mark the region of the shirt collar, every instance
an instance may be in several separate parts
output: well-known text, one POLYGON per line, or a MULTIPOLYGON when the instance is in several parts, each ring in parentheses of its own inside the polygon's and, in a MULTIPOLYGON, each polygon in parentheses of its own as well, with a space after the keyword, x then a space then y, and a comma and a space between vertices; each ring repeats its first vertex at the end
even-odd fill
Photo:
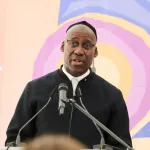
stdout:
POLYGON ((83 75, 76 77, 75 77, 68 73, 65 68, 63 64, 62 70, 65 74, 70 80, 71 82, 72 78, 77 78, 78 81, 82 80, 84 78, 90 74, 90 70, 88 68, 87 73, 86 71, 83 75))

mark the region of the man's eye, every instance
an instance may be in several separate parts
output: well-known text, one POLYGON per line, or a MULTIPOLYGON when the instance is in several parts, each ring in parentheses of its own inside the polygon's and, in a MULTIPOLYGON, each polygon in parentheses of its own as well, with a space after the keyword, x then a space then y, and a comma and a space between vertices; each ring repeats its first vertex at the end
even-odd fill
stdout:
POLYGON ((79 44, 77 41, 72 41, 72 47, 77 47, 79 44))
POLYGON ((84 43, 83 46, 86 50, 87 49, 91 48, 91 44, 89 43, 84 43))

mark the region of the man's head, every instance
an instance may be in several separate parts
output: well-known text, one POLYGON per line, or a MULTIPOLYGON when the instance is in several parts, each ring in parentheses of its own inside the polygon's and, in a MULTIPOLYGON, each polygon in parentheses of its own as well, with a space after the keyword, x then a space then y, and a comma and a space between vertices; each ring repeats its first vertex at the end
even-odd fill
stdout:
POLYGON ((84 21, 82 21, 74 24, 68 27, 66 37, 61 46, 61 51, 64 52, 64 64, 65 68, 71 75, 75 76, 79 76, 83 74, 88 70, 92 63, 92 61, 98 54, 97 48, 96 46, 97 36, 96 31, 94 27, 88 23, 84 21))

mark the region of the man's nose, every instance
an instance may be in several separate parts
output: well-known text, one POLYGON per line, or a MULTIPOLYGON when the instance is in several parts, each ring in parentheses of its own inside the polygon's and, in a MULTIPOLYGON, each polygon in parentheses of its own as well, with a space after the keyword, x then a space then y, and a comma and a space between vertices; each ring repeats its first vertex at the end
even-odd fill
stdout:
POLYGON ((84 54, 84 50, 82 46, 80 44, 74 51, 75 54, 79 55, 83 55, 84 54))

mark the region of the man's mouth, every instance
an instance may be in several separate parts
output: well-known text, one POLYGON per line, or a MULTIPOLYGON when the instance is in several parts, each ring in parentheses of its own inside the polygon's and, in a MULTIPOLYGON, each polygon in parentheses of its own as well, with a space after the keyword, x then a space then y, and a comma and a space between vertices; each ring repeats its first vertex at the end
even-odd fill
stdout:
POLYGON ((84 62, 78 59, 73 59, 72 62, 74 65, 82 65, 83 63, 84 62))

